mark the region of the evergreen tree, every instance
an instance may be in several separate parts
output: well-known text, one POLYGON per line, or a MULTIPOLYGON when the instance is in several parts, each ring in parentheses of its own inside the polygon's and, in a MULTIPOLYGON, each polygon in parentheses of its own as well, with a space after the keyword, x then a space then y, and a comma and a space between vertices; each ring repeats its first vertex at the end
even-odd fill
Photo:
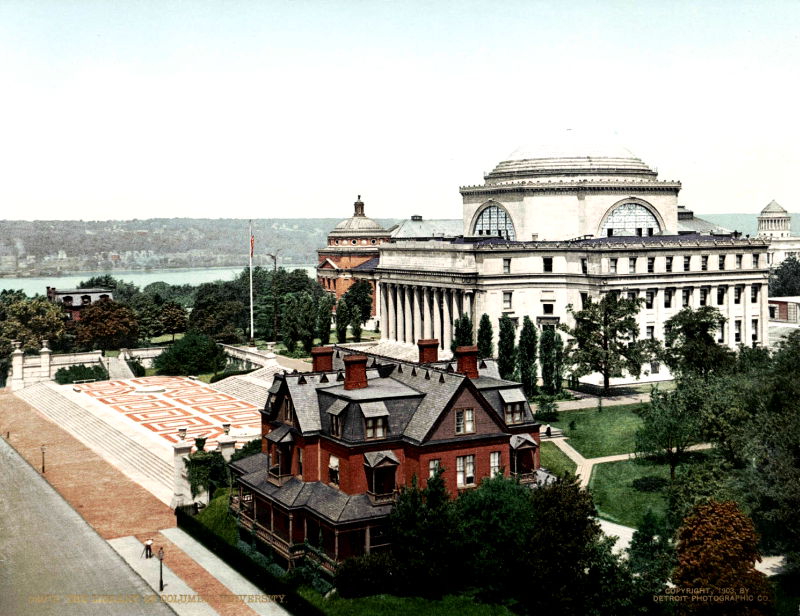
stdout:
POLYGON ((516 333, 514 324, 507 315, 503 315, 500 320, 499 324, 498 367, 501 379, 513 379, 515 374, 517 351, 515 342, 516 333))
POLYGON ((451 351, 454 352, 457 347, 464 346, 473 346, 473 327, 472 322, 469 316, 465 314, 457 319, 454 324, 454 337, 451 346, 451 351))
POLYGON ((337 304, 335 316, 335 326, 338 344, 346 342, 346 335, 348 326, 351 320, 351 312, 350 307, 344 297, 342 297, 337 304))
POLYGON ((542 334, 539 354, 542 373, 542 380, 544 392, 550 395, 554 394, 553 388, 554 378, 556 367, 556 339, 557 335, 554 327, 546 327, 542 334))
POLYGON ((478 348, 478 354, 480 358, 492 358, 494 354, 493 343, 493 329, 488 314, 484 313, 480 319, 478 333, 478 340, 477 344, 478 348))
POLYGON ((325 293, 320 299, 318 304, 317 319, 317 332, 320 339, 320 345, 324 346, 330 344, 331 324, 332 310, 335 304, 335 296, 330 293, 325 293))
POLYGON ((770 276, 769 285, 769 296, 774 297, 795 296, 800 295, 800 260, 795 256, 789 256, 774 270, 770 276))
POLYGON ((556 330, 554 330, 553 367, 551 386, 553 395, 560 393, 563 387, 563 381, 565 366, 564 347, 562 338, 556 330))
POLYGON ((363 322, 362 318, 361 307, 357 305, 353 305, 351 309, 351 315, 350 326, 354 342, 361 342, 362 326, 363 322))
POLYGON ((317 302, 308 292, 304 292, 299 295, 298 302, 298 306, 299 312, 297 316, 298 330, 298 337, 301 342, 306 353, 310 353, 313 346, 317 328, 317 302))
POLYGON ((292 353, 295 351, 300 332, 299 317, 299 301, 297 296, 293 293, 285 296, 283 303, 282 317, 281 322, 282 340, 288 351, 292 353))
POLYGON ((360 324, 363 325, 370 318, 372 311, 373 294, 372 293, 372 286, 367 280, 357 280, 347 291, 342 297, 346 300, 351 309, 351 313, 355 314, 354 307, 358 307, 361 320, 360 324))
POLYGON ((525 394, 529 398, 535 395, 538 389, 537 384, 538 373, 537 368, 537 351, 538 341, 537 330, 529 317, 525 315, 519 341, 518 354, 518 359, 520 378, 525 394))

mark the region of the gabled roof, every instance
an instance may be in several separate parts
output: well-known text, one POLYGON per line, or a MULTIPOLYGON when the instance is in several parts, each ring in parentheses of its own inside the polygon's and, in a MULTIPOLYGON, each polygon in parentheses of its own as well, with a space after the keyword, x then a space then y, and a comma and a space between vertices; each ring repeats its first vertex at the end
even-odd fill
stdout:
POLYGON ((371 258, 363 263, 355 266, 350 269, 357 271, 374 271, 377 267, 379 263, 379 257, 377 256, 371 258))
POLYGON ((364 453, 365 462, 370 468, 374 468, 380 465, 381 463, 386 462, 390 464, 400 464, 400 462, 394 453, 390 450, 385 450, 381 451, 364 453))
POLYGON ((337 270, 340 269, 337 265, 328 258, 327 257, 324 261, 317 266, 317 269, 333 269, 337 270))

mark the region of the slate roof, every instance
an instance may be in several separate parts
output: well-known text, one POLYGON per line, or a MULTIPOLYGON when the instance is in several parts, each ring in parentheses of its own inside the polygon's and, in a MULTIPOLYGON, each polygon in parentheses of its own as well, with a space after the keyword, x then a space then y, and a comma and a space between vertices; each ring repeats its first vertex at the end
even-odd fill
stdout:
POLYGON ((230 463, 229 466, 235 470, 240 472, 243 474, 249 474, 261 469, 267 469, 268 465, 268 456, 263 453, 257 453, 230 463))
POLYGON ((333 523, 339 523, 384 517, 390 513, 393 504, 373 505, 366 494, 349 495, 321 482, 303 482, 293 477, 279 487, 267 481, 267 470, 263 469, 244 476, 240 479, 241 483, 259 492, 270 496, 273 500, 289 509, 306 509, 333 523))
POLYGON ((356 271, 374 271, 377 267, 379 263, 379 257, 377 256, 371 258, 363 263, 360 264, 350 269, 356 271))

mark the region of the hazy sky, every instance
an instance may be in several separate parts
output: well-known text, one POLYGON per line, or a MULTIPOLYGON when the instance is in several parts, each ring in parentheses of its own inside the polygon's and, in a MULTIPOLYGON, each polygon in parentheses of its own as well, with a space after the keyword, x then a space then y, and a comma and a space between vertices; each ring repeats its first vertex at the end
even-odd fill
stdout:
POLYGON ((0 219, 86 218, 348 216, 359 193, 372 217, 461 217, 459 186, 482 183, 482 175, 512 151, 555 129, 586 128, 611 133, 666 178, 683 181, 681 201, 699 213, 756 212, 774 197, 790 211, 800 211, 798 89, 800 78, 800 2, 595 2, 529 1, 439 2, 285 1, 1 0, 0 5, 0 219))

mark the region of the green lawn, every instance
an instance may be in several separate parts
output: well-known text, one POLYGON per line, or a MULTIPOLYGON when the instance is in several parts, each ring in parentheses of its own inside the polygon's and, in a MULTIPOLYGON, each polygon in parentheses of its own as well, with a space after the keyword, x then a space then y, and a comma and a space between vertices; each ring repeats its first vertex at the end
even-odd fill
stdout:
POLYGON ((301 595, 330 616, 414 616, 422 614, 426 616, 514 616, 505 606, 481 604, 468 597, 449 596, 437 601, 413 597, 399 597, 388 595, 382 595, 353 599, 344 599, 337 597, 325 599, 315 591, 306 587, 298 589, 301 595))
POLYGON ((541 457, 540 464, 556 476, 562 476, 564 472, 568 472, 574 475, 577 465, 551 441, 543 441, 541 444, 541 457))
MULTIPOLYGON (((173 342, 173 334, 165 334, 163 335, 151 338, 150 342, 153 344, 159 345, 173 342)), ((184 333, 176 333, 174 337, 175 341, 180 340, 184 335, 184 333)))
POLYGON ((595 465, 589 485, 600 517, 627 526, 638 527, 649 508, 659 515, 666 513, 667 500, 665 496, 666 484, 659 490, 652 492, 638 490, 633 484, 634 480, 644 477, 655 477, 669 481, 669 466, 645 461, 630 460, 595 465))
POLYGON ((634 452, 635 448, 634 434, 641 425, 641 420, 634 412, 641 404, 628 405, 605 407, 600 412, 596 408, 560 412, 558 422, 551 422, 553 426, 561 428, 569 439, 569 444, 587 458, 600 457, 634 452), (574 421, 575 428, 571 428, 570 424, 574 421))

